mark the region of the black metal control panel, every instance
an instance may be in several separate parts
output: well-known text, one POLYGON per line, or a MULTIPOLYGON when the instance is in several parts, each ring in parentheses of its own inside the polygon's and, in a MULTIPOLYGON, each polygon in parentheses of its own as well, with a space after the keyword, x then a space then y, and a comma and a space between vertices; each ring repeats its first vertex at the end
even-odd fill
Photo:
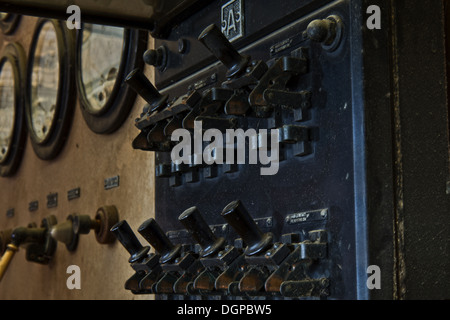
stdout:
MULTIPOLYGON (((146 60, 157 67, 156 89, 137 71, 126 80, 147 100, 148 104, 136 122, 136 127, 142 131, 133 142, 134 148, 156 152, 156 219, 143 224, 139 231, 165 260, 157 276, 148 277, 131 290, 137 293, 152 293, 174 297, 187 295, 193 299, 218 296, 225 298, 353 298, 357 296, 355 227, 357 223, 355 201, 358 186, 355 180, 355 158, 359 154, 354 148, 355 105, 352 89, 352 54, 350 37, 350 1, 335 1, 314 11, 308 1, 296 3, 302 13, 282 26, 269 24, 266 32, 254 32, 250 21, 240 24, 240 19, 247 19, 242 6, 244 1, 232 1, 223 4, 218 2, 200 11, 203 30, 199 32, 199 22, 193 18, 185 21, 184 32, 189 32, 189 39, 175 32, 177 52, 173 48, 175 41, 157 40, 155 50, 147 53, 146 60), (226 146, 228 134, 239 131, 245 135, 226 146), (172 139, 178 128, 189 134, 189 140, 172 139), (223 24, 211 11, 215 8, 228 16, 223 24), (240 40, 229 39, 230 31, 245 44, 239 51, 235 45, 240 40), (221 135, 211 138, 211 130, 219 130, 221 135), (231 31, 223 27, 225 22, 234 24, 231 31), (175 154, 188 161, 180 162, 174 160, 175 154), (253 30, 245 38, 246 29, 253 30)), ((285 15, 284 9, 270 2, 269 7, 277 8, 272 19, 285 15)))
MULTIPOLYGON (((118 225, 115 231, 132 255, 130 261, 136 273, 126 284, 126 288, 137 294, 152 293, 163 299, 357 299, 371 296, 367 270, 369 259, 383 265, 383 285, 393 286, 395 272, 403 267, 379 258, 392 253, 402 260, 400 249, 393 244, 399 216, 389 217, 396 209, 382 210, 383 206, 391 208, 391 190, 381 191, 380 180, 387 189, 393 183, 401 189, 389 170, 392 158, 384 162, 384 169, 373 162, 377 159, 385 161, 388 155, 374 139, 381 128, 389 128, 389 122, 377 121, 379 115, 368 104, 384 113, 387 94, 380 91, 382 87, 389 89, 389 72, 384 69, 390 58, 386 49, 387 33, 373 34, 363 43, 365 21, 362 14, 366 7, 352 1, 269 1, 234 0, 213 2, 174 28, 168 39, 156 41, 155 49, 147 52, 144 59, 156 69, 156 83, 152 84, 137 69, 125 80, 148 102, 135 122, 139 133, 133 142, 134 149, 155 152, 156 166, 155 219, 146 220, 137 230, 156 251, 151 254, 134 238, 128 225, 118 225), (373 81, 368 86, 368 69, 373 71, 373 81), (378 56, 364 50, 370 46, 378 56), (366 151, 379 157, 366 158, 366 151), (376 61, 386 59, 377 69, 376 61), (378 174, 385 170, 389 173, 383 177, 378 174), (378 214, 381 223, 374 223, 378 214), (375 100, 367 100, 372 93, 375 100), (378 38, 385 41, 381 47, 378 38)), ((391 144, 390 130, 379 136, 391 144)))

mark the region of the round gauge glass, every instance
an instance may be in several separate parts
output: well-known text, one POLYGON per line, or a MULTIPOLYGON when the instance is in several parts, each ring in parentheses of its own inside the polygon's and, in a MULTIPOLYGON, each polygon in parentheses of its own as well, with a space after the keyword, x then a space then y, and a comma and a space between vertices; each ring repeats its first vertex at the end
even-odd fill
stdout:
POLYGON ((147 48, 148 33, 143 31, 91 24, 83 24, 82 28, 77 32, 76 69, 77 85, 82 113, 89 128, 94 132, 100 134, 106 134, 111 133, 118 129, 128 116, 134 104, 136 93, 123 83, 128 73, 137 68, 144 67, 143 54, 147 48))
POLYGON ((81 52, 81 76, 85 94, 88 102, 87 107, 88 111, 94 114, 101 113, 104 109, 107 102, 112 95, 120 67, 124 42, 124 29, 122 28, 98 25, 85 24, 83 32, 83 40, 81 52))
POLYGON ((4 177, 11 176, 16 172, 21 161, 26 139, 26 131, 24 111, 25 111, 25 96, 23 93, 25 87, 26 69, 26 55, 24 49, 20 44, 13 42, 5 46, 2 50, 0 58, 0 176, 4 177))
POLYGON ((44 142, 49 136, 53 127, 58 99, 59 76, 60 72, 58 45, 56 31, 51 22, 46 22, 42 27, 40 35, 36 46, 32 71, 31 88, 31 115, 32 127, 38 142, 44 142))
POLYGON ((26 120, 33 148, 38 157, 44 160, 49 160, 55 157, 64 145, 70 130, 76 97, 76 91, 74 73, 74 43, 75 31, 68 29, 64 21, 41 18, 37 23, 30 49, 27 72, 26 93, 26 120))
POLYGON ((7 159, 13 141, 15 118, 15 89, 13 67, 9 60, 4 60, 4 63, 0 67, 0 163, 3 163, 7 159))

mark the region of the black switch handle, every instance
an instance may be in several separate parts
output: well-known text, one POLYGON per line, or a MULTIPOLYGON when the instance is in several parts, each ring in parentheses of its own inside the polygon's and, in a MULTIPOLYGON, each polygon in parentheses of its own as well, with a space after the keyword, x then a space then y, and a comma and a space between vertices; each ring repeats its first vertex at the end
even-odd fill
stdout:
POLYGON ((178 219, 189 232, 192 236, 200 245, 202 249, 200 253, 200 257, 206 257, 215 253, 222 249, 224 244, 224 238, 217 238, 213 233, 201 214, 197 207, 191 207, 183 212, 178 219))
POLYGON ((143 73, 140 69, 135 69, 129 74, 125 80, 125 83, 128 85, 148 103, 152 112, 159 109, 163 107, 168 97, 167 95, 161 95, 157 89, 153 85, 143 73))
POLYGON ((228 69, 227 77, 232 77, 245 70, 250 59, 250 57, 240 54, 233 46, 225 36, 219 29, 216 25, 212 24, 205 29, 198 38, 200 42, 206 46, 228 69))
POLYGON ((138 231, 155 249, 161 256, 160 263, 166 263, 171 261, 179 256, 181 247, 180 245, 173 245, 169 239, 161 228, 153 218, 150 218, 143 223, 139 228, 138 231))
POLYGON ((111 228, 111 232, 115 235, 118 240, 125 248, 131 255, 129 262, 132 263, 140 260, 146 256, 150 248, 147 246, 143 247, 135 235, 128 223, 124 219, 116 224, 111 228))
POLYGON ((221 214, 225 219, 241 237, 247 246, 245 253, 247 255, 255 255, 268 248, 272 243, 273 236, 272 233, 263 233, 258 227, 240 200, 236 200, 227 205, 223 210, 221 214))

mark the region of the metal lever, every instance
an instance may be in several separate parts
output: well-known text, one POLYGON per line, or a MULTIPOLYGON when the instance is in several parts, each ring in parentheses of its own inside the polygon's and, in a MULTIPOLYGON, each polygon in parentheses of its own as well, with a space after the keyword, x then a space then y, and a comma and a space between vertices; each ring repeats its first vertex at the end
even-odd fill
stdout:
POLYGON ((180 245, 173 245, 169 239, 154 219, 150 218, 143 223, 139 228, 138 231, 155 249, 161 256, 160 263, 166 263, 171 261, 179 256, 181 247, 180 245))
POLYGON ((123 220, 112 227, 111 230, 119 241, 131 255, 129 262, 133 263, 142 259, 145 258, 151 247, 147 246, 143 247, 133 232, 127 221, 123 220))
POLYGON ((151 112, 160 110, 165 104, 168 98, 168 95, 161 95, 157 89, 153 85, 143 73, 140 69, 135 69, 129 74, 125 80, 125 83, 128 85, 148 103, 150 107, 151 112))
POLYGON ((143 247, 131 229, 127 222, 123 220, 117 223, 111 230, 131 255, 129 261, 135 273, 135 274, 128 279, 125 284, 125 289, 129 290, 135 294, 153 293, 152 288, 153 285, 160 276, 161 269, 159 265, 159 255, 151 253, 148 254, 150 247, 148 246, 143 247))
POLYGON ((56 242, 50 235, 49 231, 57 222, 56 217, 52 215, 43 219, 40 229, 34 226, 27 227, 18 227, 11 232, 10 239, 10 243, 6 246, 6 250, 1 259, 0 260, 0 282, 3 277, 11 261, 21 244, 28 244, 26 250, 26 260, 42 264, 48 264, 56 249, 56 242))
POLYGON ((11 242, 6 246, 6 250, 1 258, 0 263, 0 281, 1 281, 13 258, 19 247, 22 243, 33 242, 43 242, 45 238, 46 230, 45 228, 34 228, 18 227, 12 231, 11 238, 11 242))
POLYGON ((247 246, 244 253, 248 256, 256 255, 271 246, 273 237, 272 233, 262 233, 240 200, 236 200, 227 205, 223 210, 221 214, 225 219, 236 231, 242 238, 247 246))
POLYGON ((197 207, 191 207, 183 212, 179 217, 179 220, 192 236, 200 245, 202 249, 200 253, 201 258, 207 257, 214 254, 223 249, 225 241, 225 238, 217 238, 213 233, 207 223, 206 223, 197 207))
POLYGON ((207 47, 229 70, 226 75, 229 79, 245 70, 250 60, 250 57, 245 55, 241 55, 233 46, 225 36, 216 25, 212 24, 205 29, 200 35, 198 39, 201 43, 207 47))
POLYGON ((188 289, 196 276, 203 270, 202 265, 195 255, 190 252, 181 252, 181 245, 173 245, 155 220, 151 218, 146 221, 140 226, 138 230, 143 237, 150 243, 161 256, 159 260, 164 274, 153 287, 154 293, 173 293, 184 294, 188 293, 188 289))

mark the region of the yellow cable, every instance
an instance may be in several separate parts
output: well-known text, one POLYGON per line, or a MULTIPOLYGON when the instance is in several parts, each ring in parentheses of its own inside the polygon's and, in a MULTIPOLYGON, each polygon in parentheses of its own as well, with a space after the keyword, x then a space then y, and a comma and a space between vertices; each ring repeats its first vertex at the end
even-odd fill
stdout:
POLYGON ((8 244, 5 252, 1 258, 0 261, 0 281, 1 281, 13 257, 18 250, 18 247, 13 244, 8 244))

